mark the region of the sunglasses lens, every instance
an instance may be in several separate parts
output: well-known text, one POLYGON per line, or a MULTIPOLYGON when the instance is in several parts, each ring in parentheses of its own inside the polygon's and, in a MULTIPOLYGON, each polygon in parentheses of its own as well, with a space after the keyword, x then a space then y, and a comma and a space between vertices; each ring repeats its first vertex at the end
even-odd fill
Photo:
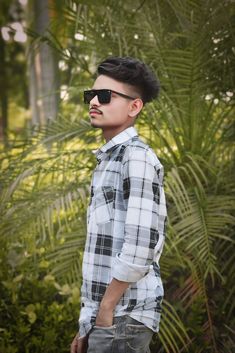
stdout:
POLYGON ((111 91, 106 89, 100 89, 102 90, 97 90, 98 97, 99 103, 104 104, 110 103, 111 97, 111 91))
POLYGON ((99 103, 104 104, 110 103, 111 99, 111 90, 106 89, 102 89, 100 90, 90 90, 84 91, 84 102, 85 104, 89 104, 92 99, 97 95, 98 97, 99 103))
POLYGON ((84 102, 85 104, 89 104, 91 100, 95 97, 96 93, 92 90, 86 90, 88 91, 84 91, 84 102))

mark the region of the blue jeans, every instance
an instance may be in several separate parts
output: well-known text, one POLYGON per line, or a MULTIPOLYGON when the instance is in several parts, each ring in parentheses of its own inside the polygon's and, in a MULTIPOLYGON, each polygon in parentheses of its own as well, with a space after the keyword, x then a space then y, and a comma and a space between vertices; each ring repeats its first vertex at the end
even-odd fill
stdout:
POLYGON ((102 327, 94 326, 90 333, 88 341, 88 349, 87 353, 150 353, 149 344, 150 344, 153 333, 149 328, 128 316, 123 316, 114 318, 114 324, 109 327, 102 327))

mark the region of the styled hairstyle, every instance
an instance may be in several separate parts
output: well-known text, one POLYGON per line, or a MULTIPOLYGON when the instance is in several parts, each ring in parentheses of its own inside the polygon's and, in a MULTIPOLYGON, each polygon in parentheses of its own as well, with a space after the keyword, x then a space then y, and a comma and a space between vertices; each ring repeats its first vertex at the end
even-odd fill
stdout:
POLYGON ((144 104, 151 101, 157 97, 159 93, 160 89, 160 84, 156 76, 152 70, 145 64, 139 60, 131 57, 108 57, 107 59, 100 63, 97 69, 97 75, 105 75, 118 81, 129 85, 134 87, 139 94, 144 104))

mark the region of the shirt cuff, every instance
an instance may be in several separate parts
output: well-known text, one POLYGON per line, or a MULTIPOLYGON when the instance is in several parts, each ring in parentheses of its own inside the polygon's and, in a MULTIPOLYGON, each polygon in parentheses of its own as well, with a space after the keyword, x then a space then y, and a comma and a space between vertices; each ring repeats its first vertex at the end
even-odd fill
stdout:
POLYGON ((92 326, 90 322, 79 322, 79 337, 83 337, 87 335, 92 328, 92 326))
POLYGON ((92 327, 91 320, 92 313, 92 309, 88 307, 81 307, 79 321, 78 320, 79 326, 79 335, 80 337, 85 336, 88 334, 92 327))
POLYGON ((142 278, 147 274, 149 270, 149 266, 143 266, 127 262, 120 257, 121 253, 117 254, 114 260, 112 273, 112 277, 113 277, 118 280, 126 282, 136 282, 142 278))

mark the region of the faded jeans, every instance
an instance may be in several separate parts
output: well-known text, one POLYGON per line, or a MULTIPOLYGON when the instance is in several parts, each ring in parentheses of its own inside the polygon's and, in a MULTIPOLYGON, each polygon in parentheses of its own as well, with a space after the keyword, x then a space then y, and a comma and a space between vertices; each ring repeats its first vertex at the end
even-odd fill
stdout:
POLYGON ((150 353, 149 344, 150 344, 153 333, 149 328, 128 316, 123 316, 114 318, 114 324, 109 327, 102 327, 94 326, 90 333, 88 341, 88 349, 87 353, 150 353))

